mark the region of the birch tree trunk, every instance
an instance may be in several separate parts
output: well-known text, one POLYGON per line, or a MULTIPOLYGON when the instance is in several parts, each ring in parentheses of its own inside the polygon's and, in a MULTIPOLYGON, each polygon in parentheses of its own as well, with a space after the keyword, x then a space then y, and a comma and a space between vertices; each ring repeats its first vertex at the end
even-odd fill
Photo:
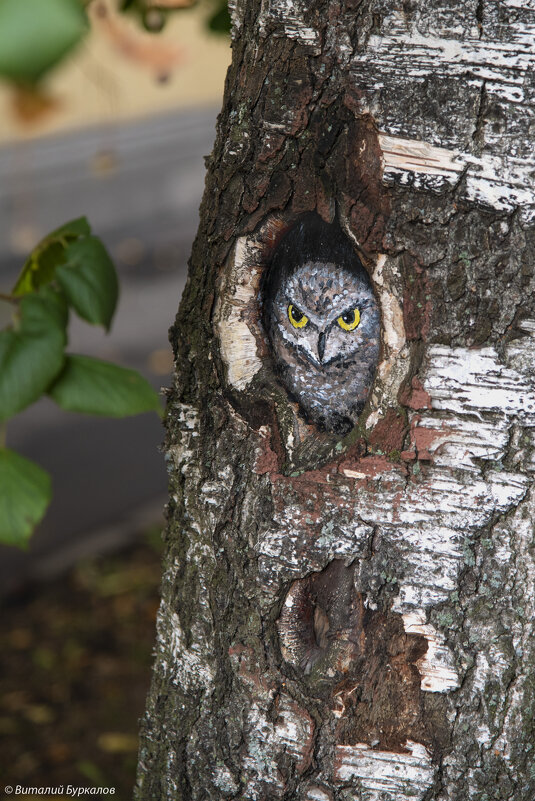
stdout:
POLYGON ((142 732, 137 800, 199 801, 228 799, 338 801, 532 801, 535 797, 534 547, 535 393, 534 225, 535 221, 535 6, 531 0, 248 0, 234 0, 233 54, 187 285, 172 336, 177 357, 176 383, 168 401, 167 442, 171 493, 155 670, 142 732), (382 348, 372 392, 356 429, 343 438, 314 429, 279 384, 261 321, 262 284, 274 245, 301 213, 312 210, 344 227, 371 276, 382 314, 382 348))

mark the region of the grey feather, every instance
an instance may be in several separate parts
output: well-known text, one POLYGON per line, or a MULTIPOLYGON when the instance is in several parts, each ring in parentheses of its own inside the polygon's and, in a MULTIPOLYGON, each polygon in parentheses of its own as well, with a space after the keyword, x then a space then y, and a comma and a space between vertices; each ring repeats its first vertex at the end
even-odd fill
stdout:
POLYGON ((271 282, 269 295, 266 299, 265 319, 280 379, 290 394, 298 401, 309 420, 323 429, 342 434, 347 432, 356 422, 365 404, 373 379, 380 352, 380 312, 369 277, 354 254, 354 264, 338 264, 323 260, 310 259, 299 265, 286 265, 271 282), (354 310, 358 310, 360 321, 353 331, 344 330, 339 320, 345 313, 347 321, 353 319, 354 310), (292 325, 289 306, 301 322, 306 315, 307 321, 303 327, 292 325))

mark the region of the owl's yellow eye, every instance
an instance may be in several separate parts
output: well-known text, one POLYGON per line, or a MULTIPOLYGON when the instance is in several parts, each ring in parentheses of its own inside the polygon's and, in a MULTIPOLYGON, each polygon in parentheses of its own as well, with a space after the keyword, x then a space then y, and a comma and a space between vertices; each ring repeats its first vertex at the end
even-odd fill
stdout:
POLYGON ((295 306, 291 303, 288 307, 288 317, 291 323, 294 328, 301 328, 305 327, 308 322, 309 318, 295 306))
POLYGON ((349 332, 356 329, 360 322, 360 312, 358 308, 354 309, 346 312, 337 318, 337 322, 342 329, 349 332))

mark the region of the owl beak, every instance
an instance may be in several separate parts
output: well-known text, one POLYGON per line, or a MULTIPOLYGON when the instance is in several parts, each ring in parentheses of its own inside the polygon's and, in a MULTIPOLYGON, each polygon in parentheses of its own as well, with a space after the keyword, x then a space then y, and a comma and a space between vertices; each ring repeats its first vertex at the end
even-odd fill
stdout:
POLYGON ((325 350, 325 341, 326 339, 325 332, 321 332, 319 336, 318 343, 318 354, 320 362, 322 363, 325 350))

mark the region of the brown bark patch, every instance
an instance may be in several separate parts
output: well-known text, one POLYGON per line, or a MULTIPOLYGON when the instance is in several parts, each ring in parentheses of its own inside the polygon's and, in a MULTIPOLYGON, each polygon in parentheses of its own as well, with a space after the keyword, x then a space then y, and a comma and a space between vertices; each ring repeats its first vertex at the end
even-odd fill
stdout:
POLYGON ((337 743, 343 745, 365 743, 379 750, 401 752, 406 751, 405 743, 410 740, 426 744, 431 743, 422 717, 420 675, 416 663, 427 652, 427 642, 423 636, 406 634, 401 616, 391 612, 386 613, 367 610, 363 623, 366 639, 360 675, 348 677, 342 680, 333 693, 340 707, 340 718, 337 728, 337 743))
POLYGON ((408 425, 404 414, 397 409, 391 408, 387 412, 384 418, 378 422, 371 434, 369 440, 370 445, 375 449, 379 449, 385 454, 389 454, 393 451, 401 451, 406 434, 408 430, 408 425))
POLYGON ((404 405, 414 410, 427 409, 431 409, 431 396, 424 389, 418 377, 417 376, 413 376, 410 386, 403 386, 399 394, 399 401, 404 405))
POLYGON ((411 267, 405 289, 403 307, 406 337, 408 341, 428 338, 431 315, 430 289, 428 279, 422 268, 414 263, 411 267))
MULTIPOLYGON (((390 209, 389 196, 382 183, 382 156, 374 120, 368 115, 354 117, 348 129, 348 145, 343 164, 337 164, 337 175, 345 175, 346 180, 341 188, 343 197, 342 204, 349 220, 353 231, 362 250, 370 255, 384 250, 384 240, 390 209)), ((338 153, 342 156, 342 148, 338 153)))
POLYGON ((371 748, 402 753, 406 751, 405 743, 410 740, 431 746, 433 740, 427 731, 422 710, 421 679, 417 663, 427 651, 427 640, 421 635, 407 634, 404 629, 402 616, 389 611, 377 611, 366 608, 364 595, 355 589, 357 562, 347 567, 342 560, 333 560, 321 571, 294 582, 287 595, 277 624, 283 656, 303 678, 312 694, 323 698, 337 718, 336 743, 340 745, 368 744, 371 748))
POLYGON ((279 470, 279 466, 280 458, 270 445, 269 439, 266 435, 262 440, 261 444, 258 450, 254 468, 254 472, 260 475, 267 473, 277 473, 279 470))
POLYGON ((430 428, 419 425, 421 418, 417 415, 412 422, 411 427, 411 442, 419 460, 428 461, 432 460, 434 453, 439 445, 445 441, 452 432, 450 428, 430 428))

